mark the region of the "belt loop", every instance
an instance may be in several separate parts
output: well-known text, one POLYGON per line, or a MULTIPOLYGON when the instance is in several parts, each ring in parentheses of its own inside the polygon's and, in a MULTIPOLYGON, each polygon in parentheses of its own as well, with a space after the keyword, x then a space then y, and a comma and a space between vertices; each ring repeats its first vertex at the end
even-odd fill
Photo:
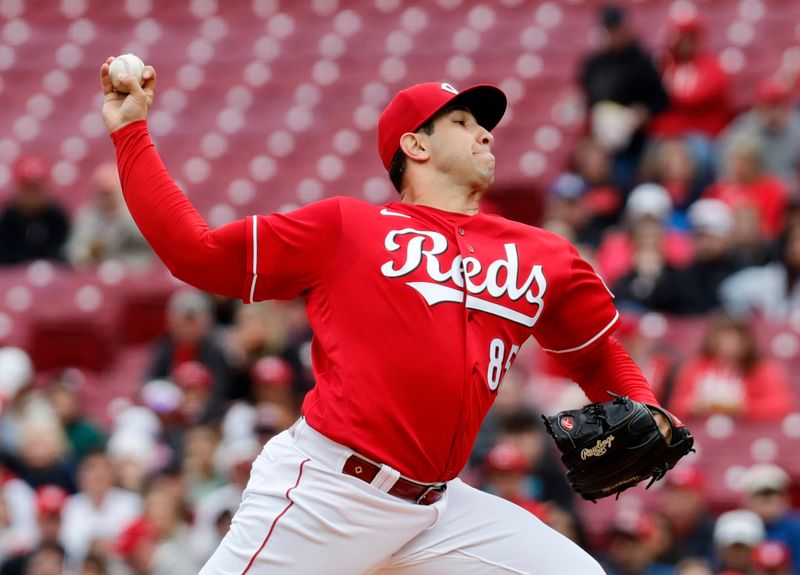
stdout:
POLYGON ((380 466, 380 469, 373 479, 371 483, 372 486, 382 491, 387 492, 391 489, 400 477, 400 472, 385 464, 380 466))

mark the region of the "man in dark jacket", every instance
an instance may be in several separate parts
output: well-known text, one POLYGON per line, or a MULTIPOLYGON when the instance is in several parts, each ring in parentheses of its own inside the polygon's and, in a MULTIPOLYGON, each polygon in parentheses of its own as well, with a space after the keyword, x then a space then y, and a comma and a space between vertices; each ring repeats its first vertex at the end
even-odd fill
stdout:
POLYGON ((668 106, 668 97, 658 72, 651 57, 636 40, 628 26, 624 9, 615 5, 602 7, 599 13, 600 23, 605 33, 605 45, 599 50, 589 54, 583 63, 579 76, 579 83, 584 90, 594 138, 604 144, 614 155, 613 177, 615 185, 626 193, 631 189, 646 141, 645 127, 650 119, 668 106))

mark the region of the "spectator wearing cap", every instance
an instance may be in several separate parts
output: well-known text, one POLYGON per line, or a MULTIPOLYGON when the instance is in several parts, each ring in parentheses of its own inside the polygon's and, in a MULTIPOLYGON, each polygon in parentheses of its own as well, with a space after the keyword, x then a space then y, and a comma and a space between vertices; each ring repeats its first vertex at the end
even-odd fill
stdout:
POLYGON ((699 179, 706 184, 714 178, 714 140, 733 117, 729 99, 729 77, 722 67, 718 56, 707 51, 704 45, 706 25, 696 6, 690 2, 672 4, 666 34, 666 48, 660 59, 659 66, 662 72, 662 79, 669 98, 669 106, 654 118, 650 126, 650 135, 659 140, 677 138, 685 144, 698 167, 699 179))
POLYGON ((678 373, 670 409, 678 417, 702 417, 717 413, 723 413, 750 420, 766 420, 777 421, 792 411, 795 403, 793 393, 785 367, 779 362, 761 356, 752 327, 749 322, 720 313, 710 318, 700 351, 687 360, 678 373))
POLYGON ((596 255, 601 275, 612 288, 620 304, 640 310, 658 309, 664 311, 679 311, 681 302, 680 297, 682 286, 677 283, 677 269, 686 264, 691 258, 691 246, 687 235, 669 225, 674 207, 666 189, 657 183, 643 183, 634 188, 627 200, 624 219, 625 227, 623 231, 607 234, 596 255))
POLYGON ((672 536, 673 543, 669 553, 670 562, 675 563, 687 558, 711 558, 713 554, 712 538, 714 522, 708 511, 708 495, 706 491, 706 476, 698 466, 684 463, 678 466, 667 474, 662 488, 659 512, 667 520, 672 536))
POLYGON ((533 498, 527 493, 526 482, 526 476, 528 472, 528 462, 523 451, 511 443, 499 443, 489 451, 484 461, 484 475, 485 479, 483 489, 512 502, 534 514, 547 523, 547 507, 541 502, 533 498))
POLYGON ((764 541, 756 546, 752 552, 753 575, 792 575, 797 572, 792 568, 792 557, 791 552, 787 545, 778 541, 764 541))
POLYGON ((632 269, 636 235, 640 233, 648 236, 655 235, 659 237, 662 251, 666 260, 673 266, 678 268, 687 265, 691 260, 693 254, 691 241, 684 231, 675 225, 675 213, 672 199, 664 186, 654 182, 646 182, 638 185, 632 190, 626 201, 622 219, 623 229, 607 232, 597 253, 597 262, 606 283, 611 285, 623 275, 632 269))
POLYGON ((658 537, 658 524, 652 516, 642 512, 629 512, 621 511, 614 519, 606 534, 607 543, 605 556, 602 562, 606 570, 607 575, 673 575, 674 571, 672 567, 661 563, 656 560, 656 548, 655 544, 658 537))
POLYGON ((140 388, 139 395, 144 407, 148 408, 158 421, 158 425, 149 436, 153 440, 154 456, 152 464, 145 474, 156 469, 176 465, 183 459, 187 431, 203 425, 201 422, 211 400, 212 376, 206 367, 195 361, 187 361, 174 368, 171 380, 159 379, 149 381, 140 388))
POLYGON ((553 451, 553 446, 544 432, 540 417, 529 408, 519 407, 503 415, 500 421, 500 428, 497 438, 497 443, 507 443, 513 445, 523 453, 528 466, 527 485, 526 489, 529 496, 537 500, 552 502, 560 508, 571 512, 575 510, 574 494, 564 475, 560 462, 553 451))
POLYGON ((156 534, 154 526, 142 515, 125 524, 113 543, 113 552, 132 573, 138 575, 145 575, 152 572, 154 554, 156 543, 156 534))
POLYGON ((37 548, 43 545, 60 545, 61 511, 69 495, 66 491, 55 485, 46 485, 37 489, 35 503, 38 531, 38 540, 34 549, 26 549, 22 552, 9 558, 0 565, 0 575, 23 575, 31 559, 37 548))
POLYGON ((18 159, 13 168, 17 188, 16 192, 0 212, 0 265, 16 264, 37 259, 62 260, 64 256, 63 250, 69 231, 69 221, 66 212, 53 198, 48 188, 48 177, 49 169, 44 159, 36 156, 23 156, 18 159))
POLYGON ((791 553, 794 573, 800 573, 800 514, 792 508, 790 493, 791 479, 787 472, 777 465, 769 463, 761 463, 752 466, 746 470, 742 477, 743 502, 746 507, 756 513, 765 524, 767 539, 784 543, 791 553))
POLYGON ((713 538, 717 568, 717 572, 726 571, 749 574, 752 568, 752 550, 767 538, 763 522, 756 513, 746 509, 735 509, 721 514, 717 519, 714 527, 713 538))
POLYGON ((768 77, 758 85, 755 96, 755 104, 752 109, 740 114, 720 136, 717 143, 718 157, 724 159, 727 155, 727 148, 738 138, 745 136, 756 139, 761 150, 766 171, 781 178, 787 186, 792 198, 797 199, 800 194, 800 185, 797 180, 800 169, 800 112, 793 105, 791 86, 776 77, 768 77))
POLYGON ((161 537, 157 526, 146 516, 141 516, 126 524, 114 543, 114 554, 126 568, 126 571, 135 575, 193 575, 197 573, 198 567, 191 560, 185 548, 181 548, 172 541, 161 537))
POLYGON ((230 405, 223 418, 222 425, 224 441, 245 438, 255 438, 263 444, 275 435, 288 428, 297 420, 299 412, 291 386, 294 376, 293 371, 289 363, 279 356, 267 356, 256 361, 251 370, 252 397, 250 401, 237 400, 230 405))
POLYGON ((667 107, 668 99, 658 71, 651 57, 635 38, 629 26, 625 10, 620 5, 605 5, 598 12, 598 22, 604 33, 604 46, 588 55, 581 64, 578 80, 585 94, 586 105, 592 125, 592 135, 595 140, 606 146, 613 155, 613 184, 625 194, 631 189, 646 142, 646 127, 650 119, 667 107))
POLYGON ((167 332, 153 347, 151 364, 146 376, 146 381, 157 379, 171 379, 178 368, 184 363, 195 361, 202 364, 211 375, 211 396, 201 417, 202 422, 210 422, 220 417, 229 398, 230 370, 224 350, 214 330, 213 307, 208 295, 193 288, 182 288, 173 293, 168 302, 167 309, 167 332))
POLYGON ((53 542, 60 543, 61 514, 69 495, 64 489, 56 485, 46 485, 36 489, 36 506, 37 520, 39 528, 40 542, 53 542))
POLYGON ((108 259, 112 259, 132 268, 146 268, 154 262, 153 252, 138 229, 124 202, 116 163, 106 162, 97 166, 92 173, 90 181, 92 200, 78 209, 66 248, 68 259, 75 266, 83 267, 97 264, 108 259))
MULTIPOLYGON (((292 391, 299 400, 307 389, 305 381, 300 381, 303 377, 303 371, 297 349, 291 333, 292 315, 292 305, 286 302, 266 301, 247 305, 237 304, 234 316, 234 322, 226 341, 232 369, 230 398, 235 399, 253 399, 253 367, 259 359, 269 356, 278 356, 289 362, 293 372, 292 391)), ((303 310, 302 321, 306 322, 303 310)))
POLYGON ((204 417, 211 409, 209 405, 213 398, 213 376, 211 372, 205 365, 198 361, 190 360, 177 365, 172 371, 171 379, 181 391, 181 401, 177 410, 181 426, 192 426, 204 421, 204 417))
POLYGON ((79 564, 87 554, 93 552, 105 556, 110 545, 129 521, 136 517, 142 510, 142 500, 138 494, 116 487, 116 476, 109 457, 103 453, 95 453, 86 456, 80 465, 78 479, 80 491, 69 497, 63 509, 61 533, 61 539, 65 547, 70 564, 75 565, 79 564))
POLYGON ((711 186, 704 192, 703 196, 724 201, 734 212, 743 209, 750 209, 755 211, 758 216, 760 232, 765 239, 776 239, 784 226, 784 218, 789 202, 789 193, 786 183, 779 177, 767 171, 763 155, 764 151, 758 139, 751 135, 744 134, 731 140, 726 148, 722 161, 723 168, 720 180, 711 186))
POLYGON ((733 213, 727 204, 719 200, 709 199, 700 199, 689 208, 688 214, 694 255, 691 262, 682 270, 682 284, 685 291, 682 313, 693 315, 705 314, 720 307, 719 287, 723 281, 739 269, 739 265, 732 252, 733 213))
POLYGON ((190 552, 191 543, 190 536, 191 530, 187 521, 188 515, 184 502, 183 481, 179 476, 171 477, 162 476, 149 485, 144 497, 144 519, 152 526, 156 545, 150 574, 162 573, 166 575, 188 574, 195 575, 202 565, 195 561, 190 552))
POLYGON ((280 425, 281 429, 287 427, 299 416, 298 410, 292 390, 294 375, 291 365, 281 357, 271 355, 259 359, 253 366, 251 372, 251 379, 253 386, 253 398, 256 406, 267 404, 277 406, 284 414, 284 420, 280 425))
POLYGON ((723 306, 730 314, 742 317, 758 316, 771 322, 782 323, 788 318, 795 318, 800 312, 800 224, 794 222, 787 230, 779 245, 779 260, 760 266, 756 265, 747 267, 729 277, 719 286, 719 295, 723 306))
POLYGON ((558 234, 574 243, 582 253, 591 256, 591 251, 598 246, 604 230, 602 225, 595 216, 595 208, 592 204, 591 191, 587 182, 580 175, 570 172, 565 172, 556 177, 549 187, 545 207, 545 221, 542 227, 558 234))

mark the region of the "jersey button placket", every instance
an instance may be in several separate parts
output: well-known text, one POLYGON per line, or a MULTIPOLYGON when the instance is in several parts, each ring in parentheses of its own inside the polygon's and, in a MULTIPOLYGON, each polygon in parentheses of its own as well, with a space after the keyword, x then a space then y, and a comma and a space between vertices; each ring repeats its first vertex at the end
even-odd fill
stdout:
MULTIPOLYGON (((459 249, 463 257, 465 251, 470 253, 470 254, 474 253, 474 248, 470 244, 466 244, 461 238, 458 239, 459 249)), ((470 310, 467 310, 466 317, 466 321, 469 323, 474 321, 474 311, 470 310)), ((456 229, 458 235, 462 236, 462 238, 466 235, 466 231, 463 226, 458 226, 456 229)))

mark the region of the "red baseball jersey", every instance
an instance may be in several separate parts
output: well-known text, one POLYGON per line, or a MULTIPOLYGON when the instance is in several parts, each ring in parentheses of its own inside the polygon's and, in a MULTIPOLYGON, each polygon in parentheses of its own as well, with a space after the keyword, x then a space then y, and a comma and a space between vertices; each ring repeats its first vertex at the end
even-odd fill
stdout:
POLYGON ((657 403, 643 375, 619 343, 608 337, 620 320, 604 283, 568 242, 546 231, 485 214, 471 216, 398 202, 382 207, 343 197, 325 200, 290 213, 251 217, 211 230, 168 174, 149 137, 145 123, 140 121, 113 132, 123 190, 129 210, 151 246, 176 277, 207 291, 248 301, 304 296, 314 333, 313 354, 316 387, 308 394, 303 409, 309 423, 321 433, 418 481, 432 482, 454 478, 464 466, 481 423, 521 345, 530 336, 562 360, 562 365, 593 401, 608 400, 607 389, 646 403, 657 403))
POLYGON ((311 426, 331 438, 422 482, 452 479, 465 465, 477 433, 503 378, 523 343, 532 334, 547 351, 577 352, 615 329, 619 316, 605 285, 568 242, 543 230, 482 213, 472 216, 398 202, 382 207, 347 198, 332 198, 290 213, 248 217, 248 276, 244 290, 244 301, 306 296, 308 317, 314 330, 313 351, 316 385, 304 401, 303 412, 311 426))

